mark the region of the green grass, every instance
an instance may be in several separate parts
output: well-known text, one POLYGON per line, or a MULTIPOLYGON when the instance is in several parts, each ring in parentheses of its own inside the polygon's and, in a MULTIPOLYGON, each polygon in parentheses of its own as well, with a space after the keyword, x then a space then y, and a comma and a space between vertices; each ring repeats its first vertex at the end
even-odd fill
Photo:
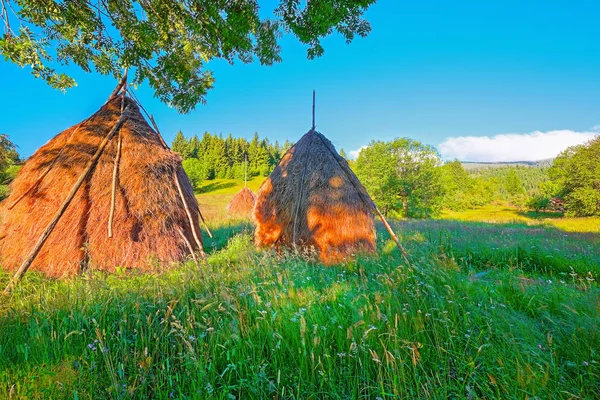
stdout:
MULTIPOLYGON (((407 264, 379 226, 378 256, 358 258, 343 265, 328 267, 291 253, 258 252, 251 243, 252 227, 247 223, 228 223, 214 228, 215 240, 208 240, 209 266, 181 265, 172 270, 144 275, 128 273, 109 275, 94 273, 63 281, 50 280, 30 272, 12 295, 0 302, 0 398, 133 398, 260 399, 265 398, 332 399, 561 398, 595 398, 600 391, 600 329, 599 301, 600 243, 596 234, 572 234, 547 226, 507 225, 438 220, 394 223, 408 251, 407 264)), ((6 284, 9 276, 0 272, 0 284, 6 284)))
POLYGON ((442 213, 441 218, 454 220, 497 223, 518 223, 530 225, 543 225, 557 228, 567 232, 591 232, 600 233, 600 217, 565 218, 559 213, 544 212, 536 213, 532 211, 523 211, 511 206, 500 204, 490 204, 473 210, 459 211, 454 211, 446 210, 442 213))
MULTIPOLYGON (((200 206, 201 211, 211 227, 217 227, 224 224, 230 224, 231 221, 226 212, 226 207, 234 196, 244 187, 244 182, 239 180, 225 179, 214 179, 216 180, 204 181, 196 196, 200 206)), ((247 182, 247 187, 255 193, 266 178, 264 177, 255 177, 247 182)))

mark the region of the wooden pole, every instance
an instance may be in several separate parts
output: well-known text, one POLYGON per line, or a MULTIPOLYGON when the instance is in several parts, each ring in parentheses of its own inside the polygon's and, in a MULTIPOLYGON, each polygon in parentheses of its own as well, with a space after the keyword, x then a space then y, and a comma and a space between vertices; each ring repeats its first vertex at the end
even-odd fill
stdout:
POLYGON ((203 252, 203 248, 202 243, 196 231, 194 221, 190 210, 186 200, 180 183, 176 171, 174 171, 174 179, 181 199, 186 213, 190 224, 192 233, 194 237, 196 243, 200 251, 203 252))
MULTIPOLYGON (((154 128, 161 143, 165 149, 169 149, 169 148, 162 137, 152 115, 149 115, 149 118, 154 128)), ((208 234, 211 239, 213 238, 212 234, 199 208, 198 207, 198 212, 203 225, 208 234)), ((175 174, 175 178, 177 186, 180 188, 180 183, 177 174, 175 174)), ((182 198, 183 203, 187 208, 187 204, 184 198, 182 198)))
POLYGON ((115 96, 116 97, 119 92, 124 85, 126 84, 127 80, 127 70, 125 70, 125 72, 123 76, 120 81, 111 94, 105 103, 105 104, 112 100, 115 96))
POLYGON ((46 228, 30 253, 26 259, 19 268, 3 292, 4 295, 8 295, 27 271, 44 244, 62 216, 82 184, 89 175, 102 153, 108 142, 126 119, 125 113, 123 113, 118 121, 101 143, 93 156, 89 161, 82 174, 76 182, 49 224, 46 228))
POLYGON ((118 174, 119 164, 121 154, 122 142, 122 136, 120 131, 118 137, 117 151, 114 163, 112 181, 111 200, 109 216, 108 225, 108 237, 111 238, 113 237, 113 232, 112 230, 114 215, 116 199, 116 190, 118 174))
POLYGON ((314 130, 316 125, 315 124, 315 101, 316 95, 315 90, 313 90, 313 94, 312 109, 312 130, 314 130))
POLYGON ((374 209, 380 218, 393 240, 396 244, 398 248, 401 252, 405 260, 405 261, 409 262, 406 258, 407 253, 399 241, 399 240, 391 227, 387 221, 374 202, 373 201, 373 205, 374 209))
POLYGON ((153 117, 154 116, 150 114, 149 117, 152 124, 162 145, 165 149, 169 149, 168 145, 167 145, 159 131, 157 126, 153 117))
POLYGON ((180 235, 186 244, 191 255, 193 259, 196 266, 198 266, 198 262, 192 246, 190 242, 182 230, 179 226, 177 226, 177 230, 180 235))

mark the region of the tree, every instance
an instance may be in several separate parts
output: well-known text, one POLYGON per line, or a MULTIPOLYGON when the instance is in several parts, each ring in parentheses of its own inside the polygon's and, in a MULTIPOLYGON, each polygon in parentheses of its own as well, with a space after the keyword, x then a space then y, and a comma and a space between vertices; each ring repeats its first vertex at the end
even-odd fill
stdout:
POLYGON ((472 196, 472 190, 474 185, 473 178, 470 177, 462 165, 461 161, 455 160, 445 164, 440 168, 441 180, 444 191, 444 195, 443 204, 445 208, 456 210, 461 210, 473 207, 472 196))
POLYGON ((545 211, 550 205, 550 199, 546 196, 542 194, 538 194, 530 198, 527 203, 527 206, 532 209, 537 213, 541 211, 545 211))
POLYGON ((182 164, 185 171, 191 183, 194 190, 198 190, 200 187, 204 177, 205 173, 201 163, 198 159, 194 158, 188 158, 190 159, 183 160, 182 164))
POLYGON ((19 157, 17 152, 16 147, 9 138, 7 134, 0 134, 0 171, 4 171, 10 166, 18 163, 19 157))
POLYGON ((15 146, 6 134, 0 134, 0 201, 9 195, 10 190, 8 185, 15 177, 19 169, 17 165, 19 161, 19 157, 15 146))
POLYGON ((197 135, 194 135, 189 141, 188 145, 188 149, 189 157, 194 158, 198 158, 198 157, 200 150, 200 141, 197 135))
POLYGON ((297 0, 281 0, 271 16, 266 17, 257 0, 164 0, 160 1, 138 0, 103 0, 99 1, 77 0, 60 2, 29 0, 5 0, 0 3, 0 17, 5 31, 0 40, 0 51, 5 59, 22 67, 31 66, 33 75, 44 80, 53 87, 64 90, 75 85, 73 78, 57 71, 55 65, 64 66, 73 62, 88 73, 93 69, 102 74, 119 76, 124 68, 135 68, 133 83, 138 84, 146 80, 161 100, 182 112, 189 112, 200 102, 204 102, 207 91, 213 87, 214 77, 204 64, 213 59, 222 59, 232 63, 237 60, 248 64, 256 59, 265 66, 281 61, 279 42, 284 32, 293 34, 301 43, 308 45, 307 56, 312 59, 323 54, 322 39, 336 31, 350 43, 356 35, 365 37, 372 29, 362 15, 375 0, 325 0, 301 2, 297 0))
POLYGON ((554 189, 554 195, 565 201, 566 216, 583 216, 600 215, 600 136, 598 136, 586 144, 568 148, 555 159, 549 171, 549 175, 552 182, 548 187, 554 189))
POLYGON ((504 187, 509 196, 513 197, 525 193, 522 182, 519 176, 514 169, 510 169, 504 180, 504 187))
POLYGON ((439 155, 433 147, 408 138, 400 138, 390 142, 372 141, 368 147, 361 150, 356 163, 356 173, 360 180, 386 213, 393 211, 400 212, 403 216, 413 218, 426 218, 434 215, 440 211, 443 191, 438 167, 441 163, 439 155))
POLYGON ((175 136, 171 147, 173 151, 178 153, 184 160, 190 157, 189 144, 188 140, 184 136, 180 129, 175 136))

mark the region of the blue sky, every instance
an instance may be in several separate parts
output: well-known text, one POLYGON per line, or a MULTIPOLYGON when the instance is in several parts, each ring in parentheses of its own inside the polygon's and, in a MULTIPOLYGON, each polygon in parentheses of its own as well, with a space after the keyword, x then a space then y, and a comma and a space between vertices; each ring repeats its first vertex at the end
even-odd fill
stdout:
MULTIPOLYGON (((232 66, 220 61, 211 62, 208 67, 214 71, 216 82, 207 104, 186 115, 180 115, 157 100, 147 86, 138 87, 137 94, 145 108, 152 113, 169 143, 179 128, 188 136, 206 131, 250 138, 255 131, 273 141, 296 140, 311 127, 311 89, 317 90, 317 128, 335 144, 349 152, 376 140, 390 140, 395 137, 408 136, 439 148, 444 158, 497 161, 515 159, 540 159, 565 147, 589 139, 600 130, 600 33, 597 28, 600 5, 596 2, 531 1, 469 2, 379 0, 366 14, 373 28, 369 36, 347 45, 340 36, 325 39, 325 55, 317 60, 306 60, 306 48, 288 36, 282 40, 283 62, 271 67, 237 63, 232 66)), ((0 60, 2 83, 0 133, 8 133, 24 156, 28 156, 59 132, 88 116, 102 104, 116 83, 113 78, 81 73, 77 68, 66 68, 77 80, 79 86, 63 94, 34 79, 26 70, 0 60)))

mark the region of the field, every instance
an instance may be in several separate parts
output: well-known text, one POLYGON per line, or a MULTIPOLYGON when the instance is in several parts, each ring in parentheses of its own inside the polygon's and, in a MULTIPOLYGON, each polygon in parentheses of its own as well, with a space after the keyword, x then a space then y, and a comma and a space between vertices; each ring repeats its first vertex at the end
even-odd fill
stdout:
MULTIPOLYGON (((228 220, 222 210, 240 186, 237 182, 212 181, 214 191, 197 196, 207 217, 212 219, 213 240, 205 238, 210 254, 207 265, 196 266, 192 262, 144 275, 124 271, 115 275, 91 273, 65 281, 50 280, 33 273, 28 274, 12 296, 0 302, 0 398, 95 398, 298 399, 595 398, 600 391, 600 289, 600 239, 594 224, 567 221, 565 228, 552 222, 559 218, 534 218, 505 210, 490 218, 484 209, 446 216, 440 220, 392 222, 408 252, 407 260, 402 258, 382 227, 378 226, 378 256, 362 256, 335 267, 324 267, 313 261, 310 254, 258 252, 252 244, 252 228, 249 222, 228 220)), ((0 272, 0 285, 6 284, 10 276, 0 272)), ((248 184, 253 191, 261 182, 257 180, 248 184)))
POLYGON ((559 213, 546 212, 522 211, 510 206, 499 204, 494 205, 488 205, 474 210, 460 211, 444 211, 441 216, 442 219, 477 222, 502 223, 522 224, 532 226, 542 226, 553 227, 568 232, 591 232, 600 233, 600 217, 565 218, 559 213))
MULTIPOLYGON (((197 198, 204 217, 209 221, 211 226, 218 226, 229 221, 225 209, 227 205, 235 195, 238 192, 244 187, 243 182, 227 179, 217 179, 204 182, 199 191, 197 198)), ((248 188, 256 193, 265 178, 260 177, 256 177, 247 182, 248 188)))

